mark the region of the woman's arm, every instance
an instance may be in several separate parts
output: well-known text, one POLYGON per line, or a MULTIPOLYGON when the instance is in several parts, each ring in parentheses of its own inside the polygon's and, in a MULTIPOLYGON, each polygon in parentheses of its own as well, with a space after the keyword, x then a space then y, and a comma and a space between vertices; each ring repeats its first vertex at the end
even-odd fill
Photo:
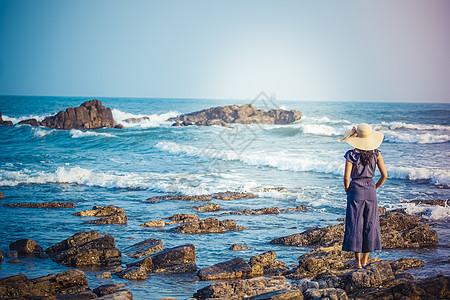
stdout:
POLYGON ((353 167, 353 164, 351 162, 347 161, 346 160, 345 166, 344 177, 343 182, 344 180, 344 184, 345 192, 347 193, 349 187, 350 181, 351 172, 353 167))
POLYGON ((378 168, 380 172, 381 176, 378 181, 377 180, 376 186, 377 190, 380 186, 382 186, 388 177, 388 175, 385 166, 384 161, 382 157, 381 152, 378 157, 377 164, 378 168))

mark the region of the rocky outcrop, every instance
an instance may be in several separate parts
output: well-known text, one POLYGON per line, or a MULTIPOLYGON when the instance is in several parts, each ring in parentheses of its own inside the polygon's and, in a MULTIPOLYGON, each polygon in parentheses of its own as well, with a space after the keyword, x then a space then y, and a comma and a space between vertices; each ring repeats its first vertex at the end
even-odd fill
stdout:
MULTIPOLYGON (((285 277, 279 276, 281 277, 273 277, 269 278, 263 277, 253 278, 235 281, 226 281, 214 283, 199 290, 194 295, 194 299, 203 300, 213 298, 236 300, 241 299, 248 299, 248 297, 253 297, 266 294, 264 298, 258 298, 260 299, 302 299, 300 291, 295 294, 300 298, 284 298, 280 297, 268 298, 267 293, 278 292, 279 294, 291 292, 292 285, 286 281, 285 277)), ((257 298, 250 298, 253 299, 259 299, 257 298)))
POLYGON ((151 238, 135 244, 125 249, 123 252, 126 256, 137 259, 151 254, 159 251, 163 250, 163 244, 161 239, 155 239, 151 238))
POLYGON ((0 264, 4 259, 4 257, 3 252, 0 248, 0 264))
POLYGON ((296 207, 283 209, 279 209, 278 207, 274 207, 255 209, 247 209, 239 211, 233 212, 227 212, 221 214, 223 215, 235 214, 238 215, 258 215, 273 214, 277 214, 281 213, 299 211, 303 211, 307 210, 306 206, 305 205, 301 205, 296 207))
MULTIPOLYGON (((70 295, 81 293, 88 290, 88 282, 84 272, 76 269, 72 269, 58 274, 49 274, 49 275, 32 279, 28 279, 24 274, 16 275, 0 279, 0 298, 27 299, 43 299, 44 295, 45 297, 54 296, 50 299, 55 299, 55 296, 70 295)), ((93 299, 91 298, 83 298, 86 299, 93 299)), ((78 299, 82 299, 80 296, 78 299)))
POLYGON ((93 293, 100 298, 96 298, 98 299, 105 300, 133 300, 133 296, 131 292, 130 292, 126 289, 121 289, 126 285, 122 283, 123 284, 108 284, 102 285, 94 289, 93 293))
POLYGON ((235 220, 230 219, 222 221, 215 218, 210 218, 202 220, 190 222, 185 224, 180 225, 173 230, 178 233, 189 234, 199 234, 220 233, 224 233, 228 231, 241 231, 245 229, 243 226, 237 226, 235 220))
POLYGON ((341 289, 331 288, 326 288, 322 289, 309 289, 304 292, 304 298, 302 299, 309 300, 327 299, 340 300, 345 300, 349 299, 345 291, 341 289))
POLYGON ((229 279, 246 278, 252 276, 252 268, 244 259, 240 258, 234 258, 234 259, 224 262, 219 263, 202 269, 198 271, 197 276, 202 280, 206 281, 210 280, 229 279))
POLYGON ((24 203, 5 204, 1 206, 10 207, 15 207, 34 208, 74 208, 76 204, 72 203, 66 203, 54 202, 34 203, 24 202, 26 203, 24 203))
POLYGON ((2 115, 0 110, 0 125, 11 126, 13 126, 13 123, 10 121, 5 121, 2 119, 2 115))
POLYGON ((127 268, 127 269, 122 271, 122 272, 117 273, 118 277, 124 279, 136 281, 145 280, 147 279, 147 272, 145 269, 145 268, 133 266, 134 267, 127 268))
POLYGON ((213 203, 209 203, 209 204, 198 206, 191 207, 191 209, 198 211, 205 212, 211 212, 220 211, 221 207, 220 204, 213 203))
POLYGON ((115 240, 113 236, 107 234, 101 235, 96 231, 91 231, 89 232, 80 232, 65 240, 48 248, 45 252, 56 262, 60 263, 66 266, 73 267, 88 266, 107 267, 121 264, 121 252, 115 246, 115 240))
POLYGON ((170 118, 169 121, 175 122, 172 126, 186 126, 191 125, 208 126, 215 125, 226 126, 229 124, 237 123, 242 124, 289 124, 301 119, 302 115, 299 111, 293 110, 288 111, 283 109, 265 111, 263 110, 254 108, 252 104, 245 104, 241 106, 233 105, 219 107, 215 107, 184 115, 174 118, 170 118))
POLYGON ((147 198, 146 201, 148 203, 156 203, 160 201, 169 200, 176 200, 191 201, 195 202, 202 201, 209 201, 212 199, 210 195, 164 195, 162 196, 158 196, 147 198))
POLYGON ((368 265, 364 268, 356 270, 341 276, 340 286, 347 292, 347 294, 363 289, 380 286, 387 282, 391 281, 395 279, 395 277, 390 266, 389 262, 385 261, 378 261, 368 265))
POLYGON ((224 192, 214 193, 210 195, 213 198, 221 200, 226 200, 226 201, 238 199, 247 198, 256 198, 260 197, 256 194, 243 192, 237 192, 228 191, 224 192))
POLYGON ((232 244, 234 245, 230 246, 229 250, 234 251, 239 251, 246 250, 250 249, 250 247, 239 244, 232 244))
POLYGON ((409 201, 409 203, 413 203, 417 205, 430 205, 434 206, 435 205, 442 206, 444 207, 450 205, 449 200, 437 199, 434 199, 430 200, 413 200, 409 201))
POLYGON ((276 259, 276 255, 275 251, 268 251, 261 254, 254 256, 250 258, 249 263, 253 270, 260 270, 262 271, 260 275, 268 275, 277 276, 281 275, 290 268, 283 262, 276 259))
POLYGON ((116 125, 112 115, 111 109, 103 106, 100 100, 91 100, 85 102, 78 107, 74 108, 68 108, 64 111, 58 112, 55 116, 51 116, 46 118, 40 122, 35 119, 24 120, 18 123, 21 124, 27 124, 33 126, 42 126, 57 129, 82 129, 80 130, 89 129, 97 129, 105 127, 115 127, 116 125))
POLYGON ((307 207, 304 205, 299 205, 301 206, 294 207, 292 208, 280 209, 280 212, 284 213, 287 212, 305 211, 307 210, 307 207))
POLYGON ((9 249, 12 251, 17 251, 19 255, 32 256, 43 258, 45 257, 45 255, 43 249, 38 243, 31 239, 21 239, 19 240, 14 242, 9 245, 9 249))
POLYGON ((166 249, 149 255, 143 259, 139 261, 133 263, 127 264, 128 268, 134 267, 138 267, 142 268, 148 272, 156 272, 163 273, 161 272, 172 273, 180 273, 196 271, 197 267, 195 263, 196 259, 195 246, 191 244, 166 249))
POLYGON ((165 226, 165 224, 164 220, 152 220, 139 225, 139 226, 144 227, 153 227, 160 228, 165 226))
MULTIPOLYGON (((419 217, 410 215, 396 211, 388 212, 383 216, 380 217, 380 226, 383 249, 410 248, 433 246, 438 245, 438 239, 436 231, 426 224, 421 222, 419 217)), ((303 247, 304 246, 311 247, 330 246, 336 244, 342 244, 345 227, 343 223, 338 225, 331 225, 324 228, 315 228, 307 230, 301 233, 291 235, 274 239, 269 243, 278 244, 303 247)))
POLYGON ((178 213, 180 214, 176 214, 168 218, 166 218, 164 219, 171 220, 166 222, 168 224, 178 224, 182 223, 199 222, 200 220, 199 216, 198 216, 194 214, 188 214, 178 213))
POLYGON ((97 224, 101 225, 114 224, 127 224, 127 216, 122 208, 110 205, 103 207, 98 206, 94 206, 92 210, 86 210, 72 214, 76 216, 89 217, 100 217, 100 219, 89 221, 84 222, 83 224, 97 224))

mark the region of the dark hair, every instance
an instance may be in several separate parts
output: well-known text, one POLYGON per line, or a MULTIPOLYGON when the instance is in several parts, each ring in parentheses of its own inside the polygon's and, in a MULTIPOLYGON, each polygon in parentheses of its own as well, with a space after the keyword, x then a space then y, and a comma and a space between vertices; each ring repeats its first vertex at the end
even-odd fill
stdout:
POLYGON ((373 150, 360 150, 360 155, 361 163, 364 165, 368 165, 369 163, 372 159, 374 152, 373 150))

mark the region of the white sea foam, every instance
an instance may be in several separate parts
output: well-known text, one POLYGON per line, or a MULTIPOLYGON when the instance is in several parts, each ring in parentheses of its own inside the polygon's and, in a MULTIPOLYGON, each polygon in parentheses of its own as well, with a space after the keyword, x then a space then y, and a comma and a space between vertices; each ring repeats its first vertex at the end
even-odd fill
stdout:
POLYGON ((23 120, 31 119, 35 119, 40 122, 41 121, 51 115, 45 115, 41 116, 33 115, 23 116, 15 118, 16 117, 9 117, 6 115, 2 115, 2 119, 5 121, 10 121, 14 124, 16 124, 19 122, 23 120))
POLYGON ((115 135, 110 134, 101 132, 91 131, 83 131, 75 129, 71 129, 73 130, 70 130, 70 135, 74 138, 88 137, 97 136, 116 137, 115 135))
POLYGON ((450 206, 428 205, 424 204, 406 203, 398 206, 405 208, 406 213, 411 214, 421 214, 423 217, 433 221, 446 221, 444 222, 450 221, 450 206))
POLYGON ((175 111, 170 111, 166 113, 160 114, 145 115, 137 114, 133 114, 121 111, 117 109, 112 109, 113 117, 117 124, 121 124, 125 127, 139 127, 143 128, 156 127, 163 125, 167 125, 172 123, 167 121, 170 118, 175 117, 179 115, 179 113, 175 111), (128 119, 135 119, 134 122, 130 120, 126 121, 128 119))
POLYGON ((392 143, 407 143, 426 144, 441 143, 445 143, 450 142, 450 135, 444 134, 423 133, 419 134, 402 133, 391 131, 387 131, 385 134, 385 140, 392 143))
POLYGON ((37 127, 38 128, 32 128, 33 136, 33 137, 37 139, 42 138, 54 132, 56 130, 52 129, 45 129, 37 127))
POLYGON ((421 131, 428 130, 439 130, 450 131, 450 126, 441 125, 427 124, 411 124, 400 122, 383 122, 382 121, 381 126, 385 127, 391 130, 402 129, 417 130, 421 131))
POLYGON ((387 166, 387 170, 390 177, 395 178, 401 179, 416 180, 430 180, 431 183, 438 185, 450 185, 450 171, 442 169, 437 169, 421 167, 407 167, 395 166, 389 165, 391 166, 387 166))
POLYGON ((330 136, 341 135, 332 127, 327 125, 319 124, 305 124, 301 126, 303 131, 303 133, 308 134, 315 135, 330 136))
POLYGON ((302 120, 309 121, 316 123, 323 124, 351 124, 351 122, 347 120, 344 119, 340 120, 333 120, 326 116, 322 117, 312 117, 304 116, 303 115, 302 120))

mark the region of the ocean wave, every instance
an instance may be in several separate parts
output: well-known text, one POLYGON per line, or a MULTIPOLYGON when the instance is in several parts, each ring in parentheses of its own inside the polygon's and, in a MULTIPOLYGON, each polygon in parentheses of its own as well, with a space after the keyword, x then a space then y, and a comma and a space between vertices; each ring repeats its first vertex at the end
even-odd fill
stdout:
POLYGON ((304 134, 316 135, 327 136, 336 136, 342 134, 335 131, 337 130, 332 127, 327 125, 309 124, 305 124, 301 126, 302 129, 304 134))
POLYGON ((73 129, 69 131, 72 138, 90 137, 95 136, 100 136, 113 137, 117 137, 114 135, 110 134, 101 132, 91 131, 85 131, 74 129, 73 129))
POLYGON ((166 113, 160 114, 145 115, 137 114, 133 114, 121 111, 117 109, 112 109, 113 117, 117 124, 121 124, 125 127, 138 127, 145 128, 154 127, 158 127, 162 125, 168 125, 172 123, 167 121, 170 118, 178 116, 181 113, 174 111, 170 111, 166 113))
POLYGON ((429 205, 423 204, 418 205, 414 203, 404 203, 397 206, 405 209, 406 213, 414 215, 415 214, 419 214, 423 217, 428 219, 432 221, 442 221, 446 222, 450 221, 450 206, 429 205))
POLYGON ((16 124, 23 120, 34 119, 35 119, 40 122, 41 121, 45 119, 46 117, 51 116, 51 114, 47 114, 42 116, 34 115, 23 116, 15 118, 16 117, 10 117, 6 115, 2 115, 2 119, 5 121, 10 121, 14 124, 16 124))
POLYGON ((450 142, 450 135, 444 134, 440 134, 424 133, 420 134, 400 133, 392 131, 386 131, 385 134, 385 141, 393 143, 407 143, 426 144, 441 143, 445 143, 450 142))
MULTIPOLYGON (((203 149, 187 145, 182 145, 174 142, 162 141, 157 144, 156 147, 166 152, 210 159, 218 159, 226 161, 239 161, 247 165, 253 166, 270 167, 283 171, 306 172, 315 172, 331 174, 342 176, 344 171, 344 164, 343 160, 331 157, 326 158, 322 157, 315 159, 312 157, 305 158, 282 156, 275 154, 266 154, 253 152, 249 153, 248 152, 238 153, 231 150, 203 149)), ((390 178, 403 179, 415 181, 420 180, 427 180, 436 185, 450 185, 450 172, 445 170, 420 167, 404 167, 389 165, 387 169, 390 178)))
POLYGON ((382 127, 390 129, 390 130, 403 129, 422 131, 431 130, 437 130, 450 131, 450 126, 441 125, 427 124, 411 124, 400 122, 382 122, 381 125, 382 127))
POLYGON ((303 116, 301 120, 314 122, 315 123, 324 124, 322 123, 329 124, 351 124, 351 122, 347 120, 344 119, 340 120, 333 120, 328 117, 324 116, 325 117, 313 117, 303 116))
POLYGON ((33 136, 33 138, 39 139, 44 137, 54 132, 56 130, 52 129, 45 129, 37 127, 38 128, 32 128, 33 136))

